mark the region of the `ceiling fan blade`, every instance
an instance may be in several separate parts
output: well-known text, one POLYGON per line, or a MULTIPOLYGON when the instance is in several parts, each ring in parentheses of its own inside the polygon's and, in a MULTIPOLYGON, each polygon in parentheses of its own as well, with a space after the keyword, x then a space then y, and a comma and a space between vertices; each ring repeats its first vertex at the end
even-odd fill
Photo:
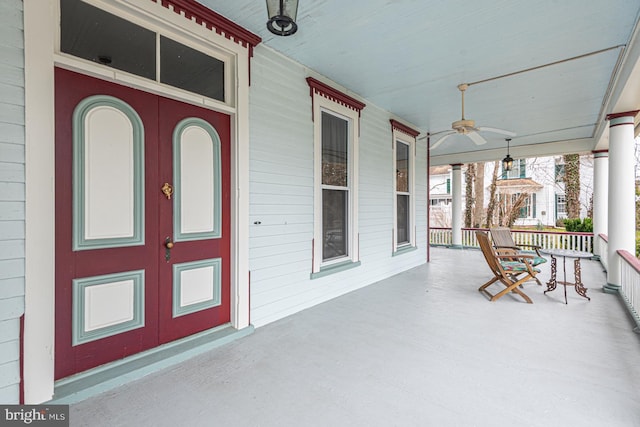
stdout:
POLYGON ((507 130, 489 127, 478 127, 479 132, 480 131, 484 131, 491 132, 504 135, 507 136, 515 137, 516 133, 507 130))
POLYGON ((482 145, 487 143, 487 142, 481 135, 476 132, 471 132, 467 134, 466 135, 477 145, 482 145))
POLYGON ((448 133, 443 136, 432 144, 430 148, 433 149, 437 148, 438 146, 444 142, 447 138, 455 133, 454 131, 448 131, 448 133))

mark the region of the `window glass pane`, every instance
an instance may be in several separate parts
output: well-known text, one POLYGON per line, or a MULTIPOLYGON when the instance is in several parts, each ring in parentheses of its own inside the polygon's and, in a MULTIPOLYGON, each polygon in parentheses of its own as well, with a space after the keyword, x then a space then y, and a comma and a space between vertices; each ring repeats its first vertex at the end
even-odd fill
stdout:
POLYGON ((348 182, 348 125, 347 121, 327 113, 322 112, 322 184, 327 185, 346 187, 348 182))
POLYGON ((410 239, 409 228, 410 224, 409 217, 409 195, 397 195, 397 244, 409 243, 410 239))
POLYGON ((564 195, 557 195, 556 197, 557 211, 557 217, 560 218, 564 218, 567 216, 566 213, 566 196, 564 195))
POLYGON ((512 170, 507 172, 507 176, 506 177, 507 179, 511 179, 520 178, 521 176, 521 159, 515 159, 513 163, 513 165, 512 170))
POLYGON ((323 190, 322 194, 323 212, 323 261, 347 255, 347 220, 348 210, 347 206, 348 196, 348 192, 341 190, 323 190))
POLYGON ((224 102, 225 98, 224 85, 224 62, 220 60, 165 37, 161 35, 160 42, 160 82, 224 102))
POLYGON ((76 0, 61 0, 61 51, 88 60, 105 64, 111 67, 147 78, 155 80, 156 76, 156 33, 141 27, 86 3, 76 0))
POLYGON ((565 172, 565 164, 556 164, 555 167, 555 181, 558 182, 564 182, 565 172))
POLYGON ((409 145, 397 141, 396 146, 396 187, 397 191, 402 192, 409 192, 409 145))

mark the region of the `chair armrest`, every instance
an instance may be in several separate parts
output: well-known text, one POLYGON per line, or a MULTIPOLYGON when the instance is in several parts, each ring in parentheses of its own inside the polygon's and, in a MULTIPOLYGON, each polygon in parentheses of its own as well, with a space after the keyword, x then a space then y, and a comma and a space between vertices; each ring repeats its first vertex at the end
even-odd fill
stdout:
POLYGON ((542 247, 538 245, 526 244, 520 244, 517 246, 522 247, 528 247, 537 249, 541 249, 542 247))
POLYGON ((495 245, 497 246, 493 246, 497 249, 512 249, 516 250, 520 248, 517 246, 509 246, 495 245))
POLYGON ((511 254, 512 255, 496 255, 496 258, 512 259, 515 258, 528 258, 532 259, 536 257, 534 255, 526 254, 519 254, 515 255, 511 254))

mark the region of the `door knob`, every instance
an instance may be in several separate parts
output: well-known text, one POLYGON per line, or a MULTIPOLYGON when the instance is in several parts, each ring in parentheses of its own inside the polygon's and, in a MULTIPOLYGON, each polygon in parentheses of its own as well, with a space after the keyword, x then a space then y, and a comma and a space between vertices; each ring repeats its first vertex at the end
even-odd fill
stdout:
POLYGON ((171 250, 174 246, 174 244, 170 237, 166 237, 165 242, 164 240, 165 252, 165 261, 168 263, 171 257, 171 250))

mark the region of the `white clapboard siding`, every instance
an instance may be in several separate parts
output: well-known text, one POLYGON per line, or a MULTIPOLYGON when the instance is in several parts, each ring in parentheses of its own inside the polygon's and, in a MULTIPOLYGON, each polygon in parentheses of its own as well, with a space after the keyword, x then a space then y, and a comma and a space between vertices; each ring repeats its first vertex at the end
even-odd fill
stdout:
POLYGON ((18 403, 20 374, 19 363, 20 336, 19 319, 24 311, 24 223, 25 213, 24 202, 25 198, 24 111, 24 63, 22 0, 1 0, 0 5, 0 403, 18 403))
MULTIPOLYGON (((0 122, 0 158, 4 162, 12 161, 11 158, 17 155, 11 151, 10 147, 3 147, 7 144, 24 144, 24 126, 0 122)), ((24 163, 24 150, 20 150, 21 155, 19 157, 18 161, 24 163)))
POLYGON ((3 239, 10 240, 14 240, 18 239, 23 240, 25 236, 24 223, 23 221, 0 220, 0 236, 3 236, 3 239))
POLYGON ((15 183, 25 183, 25 168, 24 164, 20 163, 12 163, 0 161, 0 182, 15 183))
MULTIPOLYGON (((393 183, 395 167, 392 163, 392 135, 389 119, 396 118, 362 98, 367 105, 361 113, 359 151, 359 211, 360 267, 311 280, 313 225, 313 134, 312 105, 309 87, 305 79, 310 76, 323 81, 327 79, 259 44, 255 50, 251 66, 250 111, 250 230, 251 316, 253 325, 260 326, 367 285, 425 262, 426 254, 426 148, 419 145, 416 160, 416 189, 417 250, 392 257, 393 201, 393 183)), ((335 88, 359 98, 354 94, 336 84, 335 88)))

